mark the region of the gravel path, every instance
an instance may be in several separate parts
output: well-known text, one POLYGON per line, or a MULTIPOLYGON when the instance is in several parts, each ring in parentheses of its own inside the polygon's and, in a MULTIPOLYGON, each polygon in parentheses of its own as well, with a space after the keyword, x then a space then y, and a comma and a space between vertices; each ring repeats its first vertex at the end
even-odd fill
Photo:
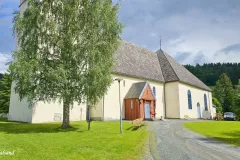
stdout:
POLYGON ((181 120, 168 120, 164 121, 159 121, 149 122, 152 126, 152 131, 150 137, 150 151, 154 159, 169 160, 227 160, 235 160, 240 159, 240 147, 231 146, 219 141, 199 135, 184 128, 182 124, 187 121, 181 120))

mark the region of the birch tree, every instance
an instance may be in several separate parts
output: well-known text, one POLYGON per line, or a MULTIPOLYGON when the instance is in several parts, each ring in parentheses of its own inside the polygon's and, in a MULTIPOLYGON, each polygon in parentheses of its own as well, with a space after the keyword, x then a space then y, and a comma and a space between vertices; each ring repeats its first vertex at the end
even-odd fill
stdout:
POLYGON ((16 83, 15 90, 21 98, 27 98, 29 102, 38 101, 38 100, 46 102, 58 101, 63 103, 63 118, 62 127, 66 128, 70 126, 69 117, 69 112, 74 102, 80 103, 85 99, 89 103, 94 104, 106 93, 108 88, 112 82, 111 73, 114 61, 114 54, 119 45, 122 26, 117 17, 119 4, 113 4, 111 0, 43 0, 39 1, 35 0, 27 0, 28 7, 22 16, 18 11, 13 19, 14 27, 13 31, 18 40, 19 49, 14 52, 13 57, 14 60, 10 66, 14 82, 16 83))

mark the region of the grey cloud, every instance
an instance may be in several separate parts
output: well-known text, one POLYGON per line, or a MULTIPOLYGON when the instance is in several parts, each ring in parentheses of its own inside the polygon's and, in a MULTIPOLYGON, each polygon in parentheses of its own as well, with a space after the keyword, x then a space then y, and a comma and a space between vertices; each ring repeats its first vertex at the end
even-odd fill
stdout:
MULTIPOLYGON (((224 44, 238 44, 240 41, 239 33, 240 23, 239 19, 240 11, 240 0, 201 0, 197 1, 191 0, 120 0, 121 4, 119 14, 118 16, 120 21, 126 26, 123 30, 122 39, 129 41, 153 51, 159 50, 159 36, 162 36, 162 49, 166 51, 171 55, 176 55, 179 53, 186 53, 176 57, 178 61, 183 61, 180 63, 203 63, 206 61, 221 60, 213 54, 223 49, 220 47, 224 44), (187 53, 191 53, 190 58, 185 58, 187 53), (203 53, 198 54, 199 50, 203 53)), ((0 37, 0 52, 10 52, 14 47, 14 39, 10 40, 11 35, 10 28, 2 30, 0 25, 0 35, 5 35, 0 37)), ((17 9, 20 0, 0 0, 0 7, 7 3, 17 9)), ((112 0, 115 2, 120 1, 118 0, 112 0)), ((9 12, 6 9, 4 13, 9 12)), ((8 23, 9 27, 12 23, 8 23)))
POLYGON ((229 45, 215 52, 213 59, 214 62, 219 62, 217 61, 224 62, 238 62, 239 64, 240 60, 240 43, 236 43, 236 44, 229 45))
POLYGON ((230 45, 222 49, 220 52, 222 52, 226 54, 229 54, 231 52, 239 53, 240 55, 240 43, 236 44, 230 45))
POLYGON ((199 64, 208 63, 209 62, 206 57, 202 52, 198 52, 194 57, 193 60, 193 64, 199 64))
POLYGON ((187 58, 191 56, 191 53, 187 52, 181 52, 183 53, 179 52, 176 54, 177 55, 173 57, 175 58, 177 62, 182 63, 180 64, 184 63, 187 58))
MULTIPOLYGON (((147 46, 149 50, 156 51, 159 47, 159 36, 162 36, 162 48, 167 51, 172 52, 171 55, 175 55, 179 52, 186 52, 197 53, 200 49, 205 57, 205 59, 196 60, 192 59, 191 63, 203 63, 206 59, 211 61, 210 58, 216 51, 222 49, 218 47, 223 43, 235 43, 240 40, 236 33, 239 33, 240 21, 238 21, 240 13, 240 0, 234 0, 230 1, 226 0, 203 0, 199 1, 185 0, 151 0, 151 4, 148 0, 122 0, 122 3, 119 14, 119 18, 126 27, 124 28, 122 38, 142 46, 147 46), (171 42, 180 38, 182 45, 170 43, 171 42)), ((198 58, 202 56, 198 56, 198 58)))

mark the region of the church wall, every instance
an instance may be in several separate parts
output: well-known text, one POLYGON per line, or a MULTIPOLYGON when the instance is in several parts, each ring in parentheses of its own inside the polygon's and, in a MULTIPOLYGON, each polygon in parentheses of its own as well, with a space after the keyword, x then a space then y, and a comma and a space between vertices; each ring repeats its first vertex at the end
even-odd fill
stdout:
POLYGON ((91 105, 90 112, 90 116, 92 120, 103 120, 103 115, 104 117, 103 112, 103 105, 104 99, 100 99, 98 103, 96 105, 92 106, 91 105))
POLYGON ((14 86, 15 88, 15 83, 13 82, 11 87, 10 104, 9 109, 9 113, 8 120, 11 121, 27 122, 30 123, 32 122, 32 108, 29 108, 29 103, 28 103, 26 98, 24 98, 21 102, 19 96, 19 95, 15 93, 14 86))
POLYGON ((180 118, 179 101, 179 91, 178 82, 170 82, 165 84, 166 107, 166 118, 180 118))
MULTIPOLYGON (((119 88, 118 83, 117 81, 113 81, 113 82, 109 89, 107 93, 104 97, 104 107, 103 105, 104 111, 104 120, 118 120, 120 116, 119 99, 119 88)), ((147 81, 146 80, 138 78, 135 78, 124 76, 114 74, 112 75, 113 79, 118 78, 124 79, 121 82, 120 88, 121 90, 121 96, 122 110, 122 114, 123 120, 125 117, 125 111, 124 98, 130 88, 133 83, 143 82, 147 81)), ((156 89, 156 118, 159 119, 160 119, 160 117, 164 115, 164 109, 163 111, 164 105, 164 99, 163 88, 164 84, 160 82, 148 81, 151 87, 151 90, 154 86, 156 89)))
MULTIPOLYGON (((39 101, 34 105, 32 115, 32 123, 36 123, 55 122, 62 122, 63 118, 63 104, 58 102, 59 101, 53 102, 45 102, 39 101)), ((75 102, 73 106, 70 110, 70 121, 77 121, 86 120, 86 104, 79 104, 75 102)))
MULTIPOLYGON (((63 107, 62 103, 60 104, 57 102, 45 102, 45 103, 41 101, 36 102, 32 107, 29 107, 29 103, 25 97, 22 101, 20 101, 19 95, 15 93, 14 89, 15 83, 13 82, 11 89, 10 103, 9 110, 9 115, 8 120, 11 121, 15 121, 33 123, 57 122, 62 122, 63 114, 63 107)), ((86 104, 82 104, 74 103, 73 107, 70 110, 70 121, 75 121, 86 120, 86 104)))
POLYGON ((198 118, 197 103, 200 103, 201 118, 211 118, 211 115, 213 115, 212 110, 212 97, 211 92, 200 89, 187 84, 182 83, 178 82, 179 94, 180 114, 180 118, 185 118, 186 114, 189 118, 198 118), (191 91, 192 101, 192 109, 188 109, 188 97, 187 93, 189 89, 191 91), (207 96, 208 111, 205 111, 204 100, 204 94, 208 95, 207 96))

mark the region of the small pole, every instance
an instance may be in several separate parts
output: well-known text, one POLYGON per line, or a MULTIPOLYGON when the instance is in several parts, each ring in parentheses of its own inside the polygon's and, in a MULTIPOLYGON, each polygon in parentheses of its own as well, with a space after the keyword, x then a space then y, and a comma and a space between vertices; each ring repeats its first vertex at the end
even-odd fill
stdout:
POLYGON ((90 121, 88 121, 88 132, 90 129, 90 121))
POLYGON ((87 118, 88 126, 88 130, 90 130, 90 124, 91 120, 90 115, 90 105, 87 105, 87 118))
POLYGON ((122 124, 122 107, 121 100, 121 96, 120 83, 123 79, 117 78, 115 79, 114 80, 114 81, 118 81, 119 87, 119 99, 120 113, 120 133, 122 134, 123 133, 122 124))
POLYGON ((119 98, 120 112, 120 132, 122 135, 122 109, 121 102, 121 98, 120 93, 121 95, 120 88, 120 80, 118 80, 119 86, 119 98))

